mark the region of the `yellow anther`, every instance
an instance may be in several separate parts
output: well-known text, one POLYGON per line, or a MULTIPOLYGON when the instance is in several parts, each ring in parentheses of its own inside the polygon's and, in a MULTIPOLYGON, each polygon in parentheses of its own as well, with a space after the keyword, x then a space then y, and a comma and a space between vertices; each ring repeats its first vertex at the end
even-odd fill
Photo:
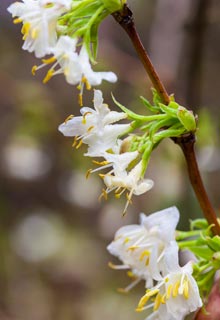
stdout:
POLYGON ((86 77, 84 77, 86 76, 82 77, 81 82, 85 84, 86 85, 86 89, 89 90, 91 90, 91 86, 86 77))
POLYGON ((186 300, 187 299, 189 298, 189 284, 188 280, 184 280, 183 287, 183 294, 186 300))
POLYGON ((100 202, 103 197, 106 201, 108 197, 106 190, 105 192, 104 188, 102 192, 101 194, 102 195, 100 195, 98 200, 99 200, 100 202))
POLYGON ((131 278, 136 279, 137 278, 133 273, 132 271, 128 271, 127 274, 128 277, 131 278))
POLYGON ((123 288, 119 288, 116 290, 120 293, 127 294, 128 292, 128 290, 126 290, 123 288))
POLYGON ((89 114, 91 114, 91 112, 87 112, 83 114, 82 120, 82 124, 86 124, 86 116, 89 114))
POLYGON ((164 304, 166 303, 166 292, 161 298, 161 303, 164 304))
POLYGON ((46 8, 50 8, 54 6, 55 5, 51 2, 50 2, 46 4, 45 3, 44 8, 48 9, 46 8))
POLYGON ((21 32, 23 35, 23 40, 26 40, 28 36, 30 29, 31 26, 30 23, 26 22, 27 23, 24 23, 22 27, 21 32))
POLYGON ((82 88, 81 84, 80 83, 77 87, 78 90, 81 90, 82 88))
POLYGON ((92 131, 94 128, 94 126, 90 126, 87 130, 88 133, 92 131))
POLYGON ((20 18, 15 18, 13 21, 14 24, 18 24, 22 22, 22 19, 20 18))
POLYGON ((35 27, 31 32, 31 36, 33 40, 34 39, 35 40, 38 36, 39 33, 35 27))
POLYGON ((101 161, 92 160, 93 163, 98 165, 103 166, 109 164, 109 162, 105 160, 106 161, 103 161, 99 162, 101 161))
POLYGON ((88 179, 92 171, 92 169, 89 169, 86 173, 86 179, 88 179))
POLYGON ((35 65, 33 66, 31 71, 33 76, 35 75, 38 68, 37 65, 35 65))
POLYGON ((126 193, 126 198, 130 205, 131 203, 132 205, 131 195, 128 193, 126 193))
POLYGON ((79 93, 78 96, 78 102, 81 108, 83 105, 83 100, 82 93, 79 93))
POLYGON ((166 295, 166 299, 169 299, 171 295, 173 286, 174 285, 170 284, 167 289, 166 295))
POLYGON ((178 280, 174 285, 172 295, 174 298, 177 297, 178 293, 178 290, 180 285, 180 281, 178 280))
POLYGON ((135 311, 137 312, 141 312, 145 309, 141 308, 136 308, 135 311))
POLYGON ((44 85, 45 84, 51 79, 54 74, 55 70, 54 72, 54 69, 50 69, 47 73, 44 79, 43 80, 44 85))
POLYGON ((130 240, 129 236, 128 238, 127 236, 123 242, 123 244, 125 244, 129 242, 130 240))
POLYGON ((156 295, 159 291, 159 289, 156 289, 152 290, 147 290, 145 295, 141 298, 138 304, 138 309, 140 308, 144 308, 143 307, 148 301, 152 296, 156 295))
POLYGON ((135 245, 131 246, 126 250, 129 251, 133 251, 139 248, 139 246, 135 245))
POLYGON ((143 261, 144 257, 149 257, 150 253, 150 251, 146 250, 144 250, 141 254, 139 258, 140 261, 143 261))
POLYGON ((115 193, 115 197, 116 199, 120 199, 121 195, 121 193, 115 193))
POLYGON ((82 138, 77 145, 76 148, 77 149, 79 149, 83 143, 83 142, 82 138))
POLYGON ((118 267, 111 262, 108 262, 108 267, 110 267, 112 269, 116 270, 117 268, 118 267))
POLYGON ((42 59, 42 62, 45 64, 50 64, 56 61, 56 58, 53 56, 47 59, 42 59))
POLYGON ((158 291, 158 293, 155 299, 154 306, 153 310, 155 311, 159 309, 161 303, 161 299, 162 297, 160 293, 158 291))
POLYGON ((69 115, 64 121, 65 124, 75 116, 73 115, 69 115))
POLYGON ((63 72, 66 77, 69 75, 70 71, 68 67, 64 68, 64 71, 63 72))
POLYGON ((72 144, 72 147, 75 147, 77 144, 77 137, 74 137, 74 140, 72 144))

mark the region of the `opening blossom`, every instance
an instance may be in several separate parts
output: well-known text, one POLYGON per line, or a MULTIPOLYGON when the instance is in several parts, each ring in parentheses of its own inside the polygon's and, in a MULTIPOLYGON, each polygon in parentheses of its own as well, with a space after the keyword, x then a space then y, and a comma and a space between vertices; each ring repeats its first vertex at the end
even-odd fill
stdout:
POLYGON ((153 280, 157 280, 161 278, 161 272, 164 267, 163 263, 165 250, 175 238, 175 231, 179 218, 179 212, 175 206, 167 209, 157 212, 148 216, 140 213, 140 225, 130 225, 122 227, 116 232, 114 241, 107 247, 108 251, 113 255, 119 258, 127 269, 131 269, 132 273, 139 278, 146 281, 146 287, 150 288, 153 284, 153 280))
POLYGON ((114 240, 107 248, 110 253, 116 256, 122 261, 123 265, 116 266, 110 263, 110 266, 114 269, 131 269, 132 275, 137 278, 126 288, 123 291, 127 292, 142 279, 146 281, 147 292, 140 300, 136 311, 140 312, 145 310, 152 311, 146 320, 183 320, 186 315, 197 310, 202 304, 197 283, 192 275, 193 271, 192 263, 190 261, 184 266, 180 268, 178 260, 178 246, 175 240, 175 229, 179 219, 179 213, 176 207, 172 207, 147 216, 140 214, 140 225, 130 225, 122 227, 116 232, 114 240))
POLYGON ((192 275, 193 270, 191 261, 181 268, 178 262, 178 244, 174 241, 165 249, 164 260, 164 264, 166 272, 163 272, 163 277, 158 281, 157 285, 147 290, 145 295, 141 298, 136 311, 141 311, 153 308, 153 313, 145 319, 147 320, 182 320, 190 313, 195 311, 202 306, 202 301, 199 294, 198 286, 192 275), (153 303, 146 304, 153 299, 153 303))
POLYGON ((100 176, 103 180, 106 187, 103 191, 101 196, 107 198, 108 193, 114 191, 116 197, 119 198, 128 189, 127 200, 124 211, 125 213, 130 202, 133 194, 138 195, 145 193, 153 187, 153 181, 149 179, 144 179, 143 174, 144 163, 140 158, 141 154, 137 151, 127 152, 120 153, 122 142, 120 136, 127 134, 131 128, 131 124, 117 124, 116 122, 127 118, 127 114, 123 112, 110 111, 107 105, 103 103, 102 91, 94 90, 94 109, 89 107, 83 107, 80 111, 82 116, 74 117, 69 117, 64 123, 59 126, 59 131, 63 133, 66 136, 74 137, 74 147, 79 148, 83 143, 88 145, 88 149, 85 156, 94 157, 101 157, 105 159, 101 162, 93 161, 100 166, 95 170, 90 169, 88 173, 90 173, 111 167, 111 170, 105 174, 100 174, 100 176))
POLYGON ((115 147, 118 137, 119 136, 129 130, 131 124, 112 124, 118 121, 127 118, 127 114, 122 112, 111 111, 106 104, 103 104, 103 99, 101 90, 94 90, 94 109, 89 107, 83 107, 80 111, 83 116, 74 117, 67 119, 64 123, 59 126, 59 131, 63 133, 66 136, 75 137, 75 143, 78 142, 78 146, 83 143, 88 145, 88 150, 86 155, 92 157, 98 157, 103 156, 104 152, 110 149, 115 147))

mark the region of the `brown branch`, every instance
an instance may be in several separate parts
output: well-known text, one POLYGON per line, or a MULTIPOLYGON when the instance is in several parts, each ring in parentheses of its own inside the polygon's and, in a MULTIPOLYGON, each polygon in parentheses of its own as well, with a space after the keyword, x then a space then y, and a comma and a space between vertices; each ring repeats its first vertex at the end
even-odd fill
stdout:
POLYGON ((127 33, 145 69, 148 74, 148 75, 151 80, 153 85, 164 102, 165 104, 169 104, 170 100, 169 96, 166 90, 155 69, 144 47, 136 30, 134 22, 133 17, 132 11, 129 9, 127 5, 125 5, 123 10, 119 12, 116 12, 112 14, 115 19, 127 33))
POLYGON ((213 229, 214 234, 220 234, 220 227, 218 223, 216 215, 214 210, 209 199, 203 184, 197 162, 194 148, 195 140, 195 134, 186 134, 188 135, 177 138, 172 138, 181 148, 184 154, 187 163, 187 167, 190 181, 195 193, 203 212, 205 217, 209 224, 214 224, 213 229))
MULTIPOLYGON (((215 212, 212 206, 205 189, 202 181, 196 158, 194 150, 195 137, 196 136, 192 133, 181 137, 172 139, 181 147, 187 163, 189 178, 204 215, 207 220, 209 224, 214 224, 213 231, 216 234, 220 234, 220 229, 215 212)), ((115 19, 127 33, 141 61, 151 80, 153 85, 159 94, 162 100, 165 104, 169 104, 170 100, 169 96, 153 65, 149 58, 147 53, 144 47, 136 30, 131 10, 130 10, 126 4, 122 10, 112 14, 115 19)))

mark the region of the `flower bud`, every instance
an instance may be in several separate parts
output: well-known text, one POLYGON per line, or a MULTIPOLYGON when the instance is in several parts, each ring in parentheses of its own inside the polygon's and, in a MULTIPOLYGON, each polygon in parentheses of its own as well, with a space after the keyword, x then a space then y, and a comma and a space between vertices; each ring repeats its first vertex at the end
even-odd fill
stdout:
POLYGON ((177 116, 180 122, 182 123, 186 130, 191 131, 195 131, 196 129, 196 121, 192 111, 188 110, 185 108, 181 106, 180 105, 177 112, 177 116))

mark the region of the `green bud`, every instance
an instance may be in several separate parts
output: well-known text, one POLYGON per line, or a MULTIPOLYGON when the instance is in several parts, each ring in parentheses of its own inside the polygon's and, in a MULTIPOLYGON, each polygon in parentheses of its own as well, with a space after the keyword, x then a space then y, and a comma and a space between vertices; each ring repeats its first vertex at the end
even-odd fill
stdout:
POLYGON ((102 0, 103 3, 106 9, 111 13, 121 10, 126 2, 128 1, 124 0, 102 0))
POLYGON ((196 129, 196 121, 192 111, 190 111, 185 108, 181 106, 180 105, 177 112, 177 116, 179 120, 187 131, 195 131, 196 129))

